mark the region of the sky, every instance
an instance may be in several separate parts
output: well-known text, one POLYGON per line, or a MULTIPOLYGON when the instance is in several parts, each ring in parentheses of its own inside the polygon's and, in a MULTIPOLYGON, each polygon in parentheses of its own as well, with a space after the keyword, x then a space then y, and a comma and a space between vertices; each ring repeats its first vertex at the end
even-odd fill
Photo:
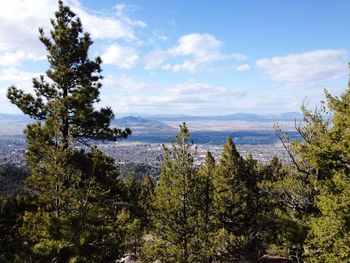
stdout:
MULTIPOLYGON (((101 102, 96 107, 111 106, 117 117, 131 114, 222 115, 242 112, 263 114, 299 111, 301 104, 306 103, 312 109, 324 98, 324 88, 337 97, 347 89, 350 55, 349 15, 350 1, 346 0, 329 1, 319 0, 302 1, 258 0, 222 0, 218 1, 202 0, 128 0, 124 1, 106 0, 65 0, 66 4, 80 17, 85 31, 89 32, 94 42, 89 51, 90 58, 101 56, 103 63, 103 86, 101 90, 101 102)), ((43 27, 47 34, 51 28, 49 22, 57 8, 57 0, 0 0, 0 113, 19 113, 18 109, 7 100, 6 93, 8 86, 13 85, 32 93, 31 79, 45 73, 48 68, 45 49, 38 39, 38 27, 43 27)))

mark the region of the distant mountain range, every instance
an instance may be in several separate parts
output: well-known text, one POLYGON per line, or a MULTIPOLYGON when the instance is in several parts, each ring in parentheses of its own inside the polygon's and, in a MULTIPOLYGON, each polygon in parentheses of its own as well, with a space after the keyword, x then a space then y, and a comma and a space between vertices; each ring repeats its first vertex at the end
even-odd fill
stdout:
POLYGON ((157 124, 161 122, 159 122, 154 120, 148 119, 143 118, 139 116, 124 116, 126 117, 119 118, 112 120, 112 124, 115 125, 128 125, 133 124, 131 125, 139 124, 137 125, 150 124, 157 124))
MULTIPOLYGON (((135 113, 129 116, 122 117, 117 119, 113 120, 113 124, 121 125, 136 124, 146 124, 165 121, 200 121, 204 120, 231 121, 237 120, 248 121, 292 121, 296 120, 299 121, 303 119, 303 115, 298 112, 285 112, 287 113, 275 114, 264 114, 242 113, 238 113, 227 115, 202 116, 180 115, 153 114, 141 114, 135 113)), ((30 118, 22 114, 10 114, 0 113, 0 120, 13 121, 30 121, 30 118)))
POLYGON ((121 118, 115 119, 111 121, 112 126, 123 127, 128 127, 132 130, 134 134, 137 133, 137 134, 152 133, 163 133, 174 132, 175 130, 171 127, 163 122, 151 119, 146 119, 139 116, 135 117, 136 116, 127 116, 121 118))
POLYGON ((287 113, 275 114, 262 114, 242 113, 238 113, 227 115, 202 116, 178 115, 141 115, 142 117, 153 120, 162 121, 177 121, 181 122, 185 121, 204 121, 208 120, 215 121, 235 121, 239 120, 244 121, 292 121, 296 120, 299 121, 303 119, 303 115, 298 112, 285 112, 287 113))
MULTIPOLYGON (((139 114, 138 116, 126 116, 112 120, 112 126, 123 127, 130 127, 135 134, 160 133, 173 133, 177 131, 178 125, 182 122, 187 122, 193 125, 198 122, 200 127, 195 130, 207 130, 208 125, 216 122, 229 123, 237 121, 243 121, 247 123, 266 123, 265 126, 260 124, 260 126, 272 128, 272 126, 268 123, 279 122, 301 121, 303 118, 303 114, 296 112, 286 112, 288 113, 276 114, 263 114, 237 113, 228 115, 206 116, 174 115, 139 114)), ((34 121, 23 114, 8 114, 0 113, 0 134, 22 134, 23 129, 27 123, 34 121)), ((231 126, 224 124, 229 130, 231 126)))
POLYGON ((14 114, 0 113, 0 120, 3 121, 15 121, 28 122, 32 120, 27 116, 23 114, 14 114))

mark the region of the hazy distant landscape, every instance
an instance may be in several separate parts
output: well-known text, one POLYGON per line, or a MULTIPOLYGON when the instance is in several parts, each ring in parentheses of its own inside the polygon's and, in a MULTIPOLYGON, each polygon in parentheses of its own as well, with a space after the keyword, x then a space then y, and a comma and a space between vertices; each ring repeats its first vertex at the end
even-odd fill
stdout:
MULTIPOLYGON (((275 115, 240 114, 223 116, 164 116, 150 115, 146 117, 132 116, 127 116, 116 119, 112 121, 112 126, 120 128, 129 127, 133 132, 131 136, 123 141, 128 142, 161 143, 168 143, 170 137, 174 137, 178 131, 178 126, 185 121, 191 132, 191 139, 197 144, 223 145, 228 136, 232 137, 236 144, 243 145, 271 145, 278 144, 279 140, 275 134, 273 129, 273 125, 278 123, 283 129, 289 133, 291 139, 299 139, 298 133, 295 130, 295 123, 300 122, 302 117, 299 113, 286 113, 288 114, 275 115)), ((0 136, 17 136, 23 134, 23 130, 27 124, 34 121, 22 115, 0 114, 0 136)))
MULTIPOLYGON (((159 157, 163 154, 160 145, 169 143, 176 136, 181 120, 186 121, 190 130, 190 140, 201 148, 204 153, 209 149, 218 160, 223 146, 227 138, 231 137, 238 146, 238 149, 244 157, 250 154, 260 161, 265 162, 269 160, 275 155, 285 162, 290 162, 289 158, 272 128, 275 123, 281 124, 288 133, 291 140, 300 139, 300 135, 293 129, 296 122, 300 121, 301 116, 297 113, 274 116, 270 115, 241 114, 226 116, 148 116, 144 117, 136 116, 127 116, 116 119, 112 121, 112 126, 120 128, 129 127, 133 133, 126 139, 118 139, 119 143, 107 142, 99 145, 101 149, 118 162, 126 162, 147 163, 158 169, 160 164, 159 157)), ((28 123, 34 121, 22 115, 0 114, 0 163, 11 163, 24 164, 24 153, 26 146, 23 130, 28 123)), ((204 154, 197 161, 202 163, 204 154)))

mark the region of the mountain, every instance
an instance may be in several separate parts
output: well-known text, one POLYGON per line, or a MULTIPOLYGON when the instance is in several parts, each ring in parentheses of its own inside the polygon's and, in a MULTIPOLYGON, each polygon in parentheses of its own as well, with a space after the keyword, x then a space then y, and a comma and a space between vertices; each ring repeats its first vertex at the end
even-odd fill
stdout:
POLYGON ((288 113, 274 114, 258 114, 242 113, 238 113, 230 115, 218 116, 217 115, 218 119, 225 120, 234 120, 255 121, 288 121, 301 120, 303 119, 303 115, 301 113, 297 112, 286 112, 288 113))
MULTIPOLYGON (((127 116, 113 120, 112 124, 118 125, 153 124, 157 123, 159 124, 163 121, 177 121, 181 122, 186 121, 203 121, 207 120, 218 121, 231 121, 235 120, 252 121, 292 121, 296 120, 299 121, 303 119, 303 115, 298 112, 285 112, 287 113, 275 114, 264 114, 242 113, 238 113, 227 115, 202 116, 180 115, 153 114, 135 114, 132 116, 127 116)), ((30 118, 22 114, 10 114, 0 113, 0 120, 13 121, 18 121, 29 122, 32 120, 30 118)))
POLYGON ((238 113, 227 115, 202 116, 178 115, 144 115, 149 119, 159 121, 176 121, 181 122, 186 121, 184 122, 193 121, 251 121, 292 121, 296 120, 299 121, 303 119, 303 115, 298 112, 285 112, 287 113, 275 114, 264 114, 242 113, 238 113))
POLYGON ((32 120, 27 116, 23 114, 12 114, 0 113, 0 120, 3 121, 14 121, 29 122, 32 120))
POLYGON ((288 113, 284 113, 280 114, 281 118, 288 119, 290 119, 295 120, 293 119, 299 120, 303 120, 303 115, 301 113, 297 112, 286 112, 288 113))
POLYGON ((128 116, 112 120, 112 124, 115 125, 137 125, 141 124, 160 123, 160 122, 152 120, 145 119, 141 117, 137 116, 128 116))
MULTIPOLYGON (((205 116, 176 115, 154 114, 140 114, 132 116, 125 116, 121 118, 115 119, 111 122, 112 126, 120 128, 129 127, 133 132, 133 134, 162 133, 167 134, 177 132, 179 123, 187 122, 192 131, 215 130, 243 130, 264 129, 271 130, 273 122, 286 122, 291 123, 295 120, 300 122, 303 118, 302 114, 298 112, 286 112, 288 113, 276 114, 264 114, 238 113, 227 115, 205 116), (244 125, 243 125, 239 122, 244 122, 244 125)), ((0 134, 4 135, 15 134, 22 134, 25 127, 28 123, 34 121, 22 114, 8 114, 0 113, 0 134)))
POLYGON ((23 114, 8 114, 0 113, 0 135, 19 135, 23 134, 23 131, 27 124, 31 122, 32 120, 28 117, 23 114))
POLYGON ((127 127, 131 129, 133 133, 134 134, 155 133, 173 133, 175 130, 171 127, 170 126, 159 121, 147 119, 137 116, 127 116, 121 118, 112 120, 111 124, 113 125, 111 126, 116 126, 119 128, 127 127))

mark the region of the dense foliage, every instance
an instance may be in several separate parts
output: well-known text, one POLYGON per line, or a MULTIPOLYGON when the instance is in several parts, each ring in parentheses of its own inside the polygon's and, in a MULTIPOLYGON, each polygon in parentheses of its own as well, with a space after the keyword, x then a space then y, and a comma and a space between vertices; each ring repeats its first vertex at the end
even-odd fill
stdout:
POLYGON ((302 106, 305 121, 296 128, 303 140, 290 142, 287 136, 276 126, 276 132, 291 157, 291 164, 282 164, 276 156, 268 163, 262 164, 250 157, 242 158, 231 138, 227 138, 219 160, 215 160, 211 153, 207 153, 201 165, 196 165, 197 151, 190 139, 190 133, 185 123, 180 126, 180 131, 170 146, 163 146, 164 155, 159 180, 155 180, 155 170, 147 165, 129 164, 122 168, 123 178, 113 160, 91 145, 89 140, 115 140, 129 135, 130 131, 110 127, 110 122, 114 115, 110 108, 94 109, 94 103, 99 101, 101 59, 89 60, 88 50, 92 42, 88 34, 83 32, 81 22, 69 8, 59 1, 59 6, 52 23, 53 28, 48 38, 40 28, 40 39, 47 49, 50 68, 45 75, 51 80, 46 81, 44 76, 33 80, 34 95, 10 86, 7 98, 36 121, 25 129, 28 148, 25 156, 28 169, 11 166, 0 166, 0 262, 115 262, 127 253, 134 255, 139 262, 258 262, 263 255, 280 256, 293 262, 348 262, 350 257, 350 94, 350 88, 339 98, 326 93, 327 101, 313 112, 302 106))
POLYGON ((0 194, 3 196, 9 196, 14 195, 24 187, 24 182, 25 178, 29 175, 29 173, 26 167, 18 166, 9 164, 5 164, 0 166, 0 194))
MULTIPOLYGON (((114 161, 89 144, 89 140, 115 140, 120 137, 126 137, 131 132, 110 127, 110 122, 114 115, 110 108, 94 109, 94 104, 99 101, 101 62, 99 56, 94 60, 88 59, 88 50, 92 43, 88 33, 84 33, 81 22, 69 8, 59 1, 58 10, 51 22, 53 28, 50 32, 50 37, 46 36, 43 30, 39 28, 40 40, 47 49, 50 69, 46 72, 47 81, 44 76, 33 80, 34 95, 10 86, 8 90, 8 99, 26 114, 37 121, 27 126, 25 131, 28 148, 26 152, 26 162, 31 175, 26 179, 25 192, 20 194, 27 196, 31 203, 19 214, 20 224, 12 222, 28 252, 23 255, 16 255, 19 261, 52 262, 85 262, 89 261, 104 262, 112 262, 123 254, 125 231, 123 212, 126 208, 124 200, 125 196, 114 161), (87 146, 87 150, 80 150, 76 146, 87 146)), ((4 203, 5 207, 10 201, 6 199, 4 203)))
POLYGON ((305 255, 308 262, 345 262, 349 260, 350 252, 350 222, 349 175, 350 171, 349 161, 350 151, 349 147, 350 139, 349 133, 350 121, 350 88, 339 97, 333 97, 326 91, 327 103, 322 103, 321 107, 313 113, 304 108, 304 114, 306 122, 306 126, 298 128, 304 139, 301 143, 292 145, 292 149, 297 156, 296 161, 313 191, 310 200, 315 208, 309 215, 306 221, 310 229, 305 242, 305 255))

